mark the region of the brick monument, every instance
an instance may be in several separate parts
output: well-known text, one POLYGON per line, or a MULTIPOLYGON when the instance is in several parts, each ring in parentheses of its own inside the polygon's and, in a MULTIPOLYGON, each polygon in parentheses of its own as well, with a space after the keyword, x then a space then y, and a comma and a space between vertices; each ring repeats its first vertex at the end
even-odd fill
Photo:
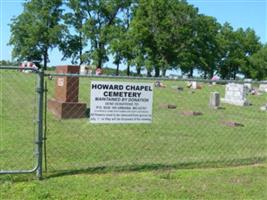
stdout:
MULTIPOLYGON (((78 102, 79 92, 79 77, 61 76, 57 76, 55 82, 55 94, 53 99, 48 100, 48 110, 52 112, 57 118, 62 119, 78 118, 82 118, 86 116, 86 104, 84 103, 80 103, 78 102)), ((63 74, 79 74, 80 67, 78 66, 72 66, 68 65, 66 66, 57 66, 56 69, 56 73, 63 74)))

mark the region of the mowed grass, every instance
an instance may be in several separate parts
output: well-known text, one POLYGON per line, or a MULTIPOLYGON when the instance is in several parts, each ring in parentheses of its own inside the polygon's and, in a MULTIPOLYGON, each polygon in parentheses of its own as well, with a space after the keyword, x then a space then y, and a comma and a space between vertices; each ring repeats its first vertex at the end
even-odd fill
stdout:
MULTIPOLYGON (((193 91, 185 87, 185 82, 179 81, 165 81, 166 88, 155 88, 153 102, 153 122, 149 124, 91 124, 88 118, 79 119, 59 120, 48 111, 47 118, 47 153, 48 167, 50 171, 75 170, 82 170, 95 167, 116 168, 150 168, 156 166, 168 167, 203 166, 223 166, 258 163, 263 161, 266 156, 266 142, 267 114, 259 109, 266 101, 267 94, 259 96, 247 96, 253 106, 244 107, 222 104, 223 109, 213 110, 208 107, 209 96, 211 92, 217 91, 224 97, 224 85, 218 85, 212 86, 202 83, 204 89, 193 91), (224 121, 232 121, 242 123, 245 127, 228 127, 224 125, 224 121), (185 116, 180 113, 184 111, 192 111, 203 112, 202 116, 185 116), (177 109, 167 109, 162 106, 166 104, 176 105, 177 109), (180 92, 176 90, 178 86, 183 87, 184 91, 180 92)), ((3 72, 2 80, 1 139, 1 150, 4 161, 0 169, 32 168, 34 164, 34 145, 36 125, 36 76, 32 74, 25 74, 12 71, 3 72)), ((89 104, 90 100, 90 78, 80 78, 80 92, 79 101, 89 104)), ((47 80, 48 88, 48 100, 54 97, 55 80, 47 80)), ((134 80, 118 80, 121 81, 134 82, 134 80)), ((152 81, 142 80, 142 82, 154 82, 152 81)))
MULTIPOLYGON (((49 167, 56 170, 61 169, 63 170, 92 168, 97 167, 148 168, 155 166, 171 166, 175 167, 192 165, 197 166, 205 165, 220 166, 261 162, 266 156, 266 127, 267 115, 259 110, 260 106, 266 102, 266 94, 259 96, 248 96, 253 105, 248 107, 241 107, 224 104, 222 105, 223 109, 213 110, 208 107, 209 96, 211 92, 216 91, 220 92, 221 96, 224 97, 224 85, 209 86, 208 84, 203 84, 203 89, 193 92, 185 87, 186 83, 177 81, 165 81, 166 88, 155 88, 153 102, 153 124, 91 124, 87 118, 83 119, 69 120, 58 120, 50 113, 48 113, 48 148, 48 160, 50 160, 49 167), (224 121, 234 121, 244 124, 244 127, 228 127, 223 124, 224 121), (184 111, 195 111, 202 112, 203 116, 184 116, 180 113, 184 111), (173 104, 178 107, 172 110, 161 107, 166 104, 173 104), (184 91, 179 93, 176 89, 179 86, 184 87, 184 91)), ((93 79, 85 78, 80 78, 80 92, 79 101, 86 103, 89 108, 90 97, 90 81, 93 79)), ((53 98, 55 81, 48 81, 48 88, 49 90, 48 99, 53 98)), ((117 81, 136 82, 133 80, 117 80, 117 81)), ((153 81, 138 80, 138 82, 153 82, 153 81)), ((111 79, 107 81, 116 81, 111 79)))
MULTIPOLYGON (((153 102, 153 122, 149 124, 91 124, 87 118, 81 119, 58 120, 49 111, 47 115, 47 156, 48 172, 44 173, 45 181, 40 182, 32 181, 33 176, 0 176, 2 199, 20 199, 22 194, 27 199, 48 198, 57 199, 75 199, 76 194, 78 199, 175 199, 179 198, 200 199, 215 199, 211 197, 228 199, 232 197, 264 199, 266 166, 259 165, 237 168, 211 169, 207 167, 224 167, 265 163, 266 154, 267 114, 258 110, 267 100, 267 95, 255 96, 247 96, 253 106, 243 107, 222 104, 223 109, 213 110, 208 107, 210 92, 217 91, 224 97, 224 85, 211 86, 203 83, 203 89, 193 92, 185 86, 185 82, 179 81, 163 81, 167 88, 155 88, 153 102), (245 127, 228 127, 223 124, 224 120, 242 123, 245 127), (182 111, 194 111, 203 112, 202 116, 182 116, 182 111), (173 104, 178 107, 173 110, 162 108, 162 104, 173 104), (184 87, 184 91, 180 92, 176 90, 178 86, 184 87), (205 169, 191 169, 200 167, 205 169)), ((0 89, 0 169, 31 169, 35 166, 34 147, 36 123, 36 96, 35 89, 36 75, 1 70, 0 89)), ((90 96, 90 81, 96 79, 80 78, 80 102, 85 102, 89 108, 90 96)), ((48 99, 53 99, 55 80, 47 80, 48 88, 48 99)), ((134 80, 120 80, 118 81, 135 82, 134 80)), ((138 82, 153 82, 140 79, 138 82)))
POLYGON ((49 177, 41 181, 33 180, 27 176, 9 176, 4 179, 0 177, 0 198, 4 200, 7 199, 27 199, 31 200, 42 199, 112 199, 116 200, 123 199, 139 200, 156 199, 198 199, 212 200, 216 199, 248 199, 263 200, 267 198, 266 178, 267 174, 267 169, 266 165, 259 165, 257 166, 249 166, 241 167, 196 169, 184 169, 176 170, 172 169, 166 170, 158 170, 135 172, 111 172, 103 173, 99 172, 75 174, 69 175, 49 177))

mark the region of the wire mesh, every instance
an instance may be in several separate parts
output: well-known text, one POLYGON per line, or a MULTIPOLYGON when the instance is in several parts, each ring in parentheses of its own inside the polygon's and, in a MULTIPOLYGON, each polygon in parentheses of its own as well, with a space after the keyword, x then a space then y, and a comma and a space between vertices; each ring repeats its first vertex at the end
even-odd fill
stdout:
POLYGON ((29 70, 24 72, 13 69, 11 70, 1 69, 0 72, 0 171, 25 170, 32 170, 36 164, 34 149, 35 144, 36 110, 36 75, 29 70))
MULTIPOLYGON (((86 104, 86 114, 82 117, 76 118, 62 119, 54 113, 48 110, 47 117, 47 157, 49 170, 81 170, 114 168, 125 169, 180 167, 224 166, 248 164, 262 162, 266 157, 267 112, 259 108, 267 103, 267 93, 257 91, 257 95, 248 90, 245 96, 252 105, 246 106, 238 106, 220 102, 219 106, 213 109, 209 105, 210 94, 217 91, 222 99, 225 95, 225 83, 213 84, 208 81, 199 80, 189 83, 181 79, 173 80, 164 80, 159 81, 148 79, 96 77, 73 75, 51 75, 46 79, 48 87, 48 101, 56 99, 56 87, 69 81, 69 95, 73 97, 80 103, 86 104), (145 124, 137 123, 131 124, 127 123, 111 124, 103 123, 97 124, 91 123, 89 119, 90 111, 90 85, 92 81, 111 81, 115 83, 125 82, 130 83, 150 83, 154 84, 153 93, 153 111, 152 122, 145 124)), ((66 115, 74 115, 79 116, 85 107, 71 106, 65 109, 66 115)), ((252 88, 258 88, 259 84, 252 84, 252 88)))

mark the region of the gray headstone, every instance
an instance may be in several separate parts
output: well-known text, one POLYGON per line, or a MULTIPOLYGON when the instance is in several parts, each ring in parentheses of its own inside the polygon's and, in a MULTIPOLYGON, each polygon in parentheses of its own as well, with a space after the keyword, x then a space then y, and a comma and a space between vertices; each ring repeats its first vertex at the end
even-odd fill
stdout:
POLYGON ((249 105, 249 103, 246 98, 247 92, 246 92, 247 90, 245 86, 242 84, 230 83, 226 85, 225 92, 225 98, 221 99, 222 102, 234 105, 242 106, 249 105))
POLYGON ((260 110, 263 111, 267 111, 267 102, 266 104, 260 107, 260 110))
POLYGON ((220 104, 220 94, 217 92, 212 92, 210 96, 209 105, 211 108, 215 108, 215 109, 219 108, 220 104))
POLYGON ((252 83, 251 85, 252 79, 245 79, 243 80, 247 83, 244 83, 245 87, 247 88, 247 92, 250 92, 252 89, 252 83))
POLYGON ((262 92, 267 92, 267 84, 260 84, 259 87, 259 91, 262 92))

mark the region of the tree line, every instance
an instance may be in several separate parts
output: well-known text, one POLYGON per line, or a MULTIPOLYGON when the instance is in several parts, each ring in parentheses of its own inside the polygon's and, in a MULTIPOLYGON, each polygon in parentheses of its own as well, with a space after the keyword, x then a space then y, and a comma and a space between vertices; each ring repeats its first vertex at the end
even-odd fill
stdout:
POLYGON ((210 78, 217 74, 223 79, 235 79, 239 73, 246 77, 261 80, 267 77, 267 44, 263 45, 253 29, 249 28, 245 29, 239 28, 235 30, 229 23, 221 24, 213 17, 200 14, 197 8, 183 0, 70 0, 66 1, 58 0, 30 0, 23 4, 24 10, 20 15, 12 19, 11 26, 11 35, 9 44, 13 46, 12 56, 18 60, 37 60, 42 61, 45 69, 49 60, 49 52, 54 48, 58 48, 63 54, 62 60, 71 59, 72 64, 90 64, 101 68, 110 58, 116 66, 116 74, 119 75, 121 63, 127 66, 127 75, 133 68, 139 76, 142 70, 146 70, 147 76, 151 76, 153 71, 156 77, 165 76, 166 70, 180 70, 184 74, 192 77, 195 69, 205 78, 210 78))

